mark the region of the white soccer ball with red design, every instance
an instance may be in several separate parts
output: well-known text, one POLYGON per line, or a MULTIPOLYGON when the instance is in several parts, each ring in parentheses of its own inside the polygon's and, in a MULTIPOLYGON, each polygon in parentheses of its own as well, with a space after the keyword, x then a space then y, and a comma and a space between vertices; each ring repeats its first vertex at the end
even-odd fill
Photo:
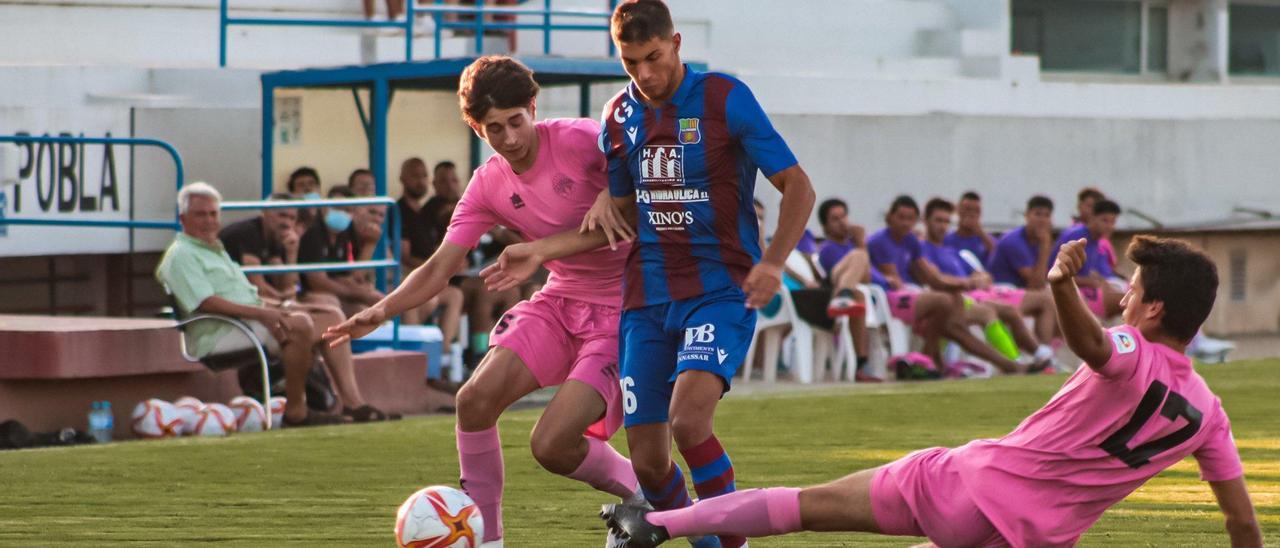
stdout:
POLYGON ((204 404, 201 400, 190 396, 183 396, 173 402, 182 420, 182 425, 180 430, 180 434, 189 435, 193 432, 196 423, 199 417, 199 413, 204 404))
POLYGON ((269 399, 269 409, 272 429, 277 429, 282 426, 285 409, 286 397, 277 396, 269 399))
POLYGON ((174 437, 180 435, 182 421, 178 410, 173 404, 153 398, 138 403, 133 410, 131 427, 136 436, 143 438, 157 438, 174 437))
POLYGON ((230 401, 229 406, 234 413, 237 432, 260 432, 266 430, 268 418, 262 405, 256 400, 247 396, 238 396, 230 401))
POLYGON ((403 548, 476 548, 483 538, 483 521, 479 509, 469 496, 459 490, 444 486, 430 486, 415 492, 399 507, 395 528, 397 546, 403 548))
POLYGON ((224 436, 236 432, 236 418, 231 409, 225 405, 218 403, 205 404, 201 409, 195 426, 191 433, 200 436, 224 436))

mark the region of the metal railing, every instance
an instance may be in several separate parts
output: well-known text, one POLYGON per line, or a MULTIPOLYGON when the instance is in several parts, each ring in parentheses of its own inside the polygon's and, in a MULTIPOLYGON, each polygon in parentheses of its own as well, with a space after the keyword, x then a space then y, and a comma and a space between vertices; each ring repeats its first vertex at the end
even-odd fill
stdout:
POLYGON ((552 0, 543 0, 543 9, 525 8, 485 7, 485 0, 475 0, 475 6, 445 6, 443 0, 436 0, 434 5, 418 5, 416 0, 407 0, 404 21, 386 21, 335 19, 229 17, 228 0, 220 0, 219 23, 219 67, 225 67, 227 59, 227 30, 229 26, 277 26, 355 28, 387 28, 402 29, 405 34, 405 62, 413 60, 413 39, 419 14, 430 15, 433 21, 434 59, 440 59, 444 29, 459 29, 473 31, 476 55, 483 53, 486 30, 537 30, 543 33, 543 55, 551 54, 551 36, 553 31, 605 31, 608 57, 614 56, 615 50, 612 40, 607 37, 609 26, 607 22, 619 0, 607 0, 609 11, 571 10, 555 10, 551 8, 552 0), (554 23, 552 17, 604 19, 605 24, 554 23), (513 22, 517 16, 535 16, 543 18, 540 23, 525 23, 513 22), (471 21, 447 21, 447 15, 471 15, 471 21), (512 18, 511 22, 487 21, 487 16, 512 18))
MULTIPOLYGON (((247 275, 256 274, 270 275, 277 274, 345 271, 352 270, 375 270, 379 272, 390 269, 392 273, 392 286, 399 286, 401 274, 401 258, 399 210, 395 200, 388 197, 354 198, 303 200, 226 201, 221 204, 221 211, 237 211, 271 209, 297 209, 306 208, 380 205, 387 206, 388 214, 385 222, 390 230, 384 230, 377 244, 375 257, 383 255, 389 241, 392 258, 350 262, 279 265, 241 266, 241 270, 247 275)), ((393 320, 392 348, 399 348, 400 338, 400 319, 398 315, 393 320)), ((387 288, 383 277, 379 276, 379 288, 385 292, 387 288)))
MULTIPOLYGON (((178 151, 170 144, 162 140, 144 138, 106 137, 90 137, 66 135, 55 136, 7 135, 0 135, 0 143, 31 144, 87 144, 145 146, 157 147, 165 151, 172 157, 175 167, 175 188, 181 190, 185 176, 184 165, 178 151)), ((181 230, 176 215, 172 221, 141 220, 130 219, 126 220, 62 219, 38 218, 6 217, 0 210, 0 225, 31 225, 159 229, 181 230)), ((131 200, 129 214, 133 215, 133 205, 131 200)))

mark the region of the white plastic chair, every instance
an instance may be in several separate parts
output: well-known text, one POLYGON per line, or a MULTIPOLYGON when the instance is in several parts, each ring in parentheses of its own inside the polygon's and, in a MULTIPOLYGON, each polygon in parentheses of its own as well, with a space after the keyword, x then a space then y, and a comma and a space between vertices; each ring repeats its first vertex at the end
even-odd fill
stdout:
POLYGON ((784 287, 779 293, 783 305, 771 316, 766 316, 762 313, 758 316, 753 336, 742 370, 742 382, 749 382, 753 371, 754 361, 757 347, 763 338, 763 360, 764 382, 776 382, 777 369, 781 351, 782 332, 788 327, 794 328, 793 324, 797 318, 792 300, 788 291, 784 287))

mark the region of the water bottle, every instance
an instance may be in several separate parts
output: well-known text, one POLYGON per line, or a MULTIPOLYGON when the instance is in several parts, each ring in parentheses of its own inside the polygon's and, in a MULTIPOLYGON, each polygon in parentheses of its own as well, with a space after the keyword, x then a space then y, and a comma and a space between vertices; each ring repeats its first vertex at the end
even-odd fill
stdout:
POLYGON ((95 401, 92 405, 92 409, 88 416, 89 420, 89 433, 97 442, 102 443, 111 441, 111 437, 113 425, 113 416, 111 415, 109 402, 103 401, 95 401))
POLYGON ((112 441, 112 437, 114 426, 114 417, 112 407, 110 401, 103 401, 101 411, 103 416, 102 431, 101 437, 96 438, 101 442, 108 442, 112 441))

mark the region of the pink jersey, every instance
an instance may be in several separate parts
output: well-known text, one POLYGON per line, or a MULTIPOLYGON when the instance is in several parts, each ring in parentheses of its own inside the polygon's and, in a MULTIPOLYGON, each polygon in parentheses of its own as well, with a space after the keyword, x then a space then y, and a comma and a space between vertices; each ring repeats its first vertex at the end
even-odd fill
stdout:
POLYGON ((1225 481, 1243 476, 1242 467, 1222 404, 1192 367, 1189 358, 1164 345, 1150 343, 1132 326, 1119 326, 1108 331, 1114 354, 1100 372, 1082 365, 1046 405, 1023 421, 1014 431, 997 440, 977 440, 951 452, 964 483, 979 508, 1005 537, 1018 546, 1071 546, 1103 513, 1159 472, 1192 454, 1196 458, 1204 481, 1225 481))
MULTIPOLYGON (((606 188, 605 158, 598 145, 599 122, 588 119, 550 119, 535 124, 539 139, 538 156, 532 168, 517 176, 502 155, 495 154, 475 172, 452 217, 445 240, 469 249, 475 246, 483 234, 498 224, 519 232, 529 241, 539 239, 577 228, 601 191, 606 188)), ((542 291, 548 295, 613 306, 621 306, 621 280, 630 244, 621 244, 616 252, 606 247, 546 263, 550 276, 542 291)))

